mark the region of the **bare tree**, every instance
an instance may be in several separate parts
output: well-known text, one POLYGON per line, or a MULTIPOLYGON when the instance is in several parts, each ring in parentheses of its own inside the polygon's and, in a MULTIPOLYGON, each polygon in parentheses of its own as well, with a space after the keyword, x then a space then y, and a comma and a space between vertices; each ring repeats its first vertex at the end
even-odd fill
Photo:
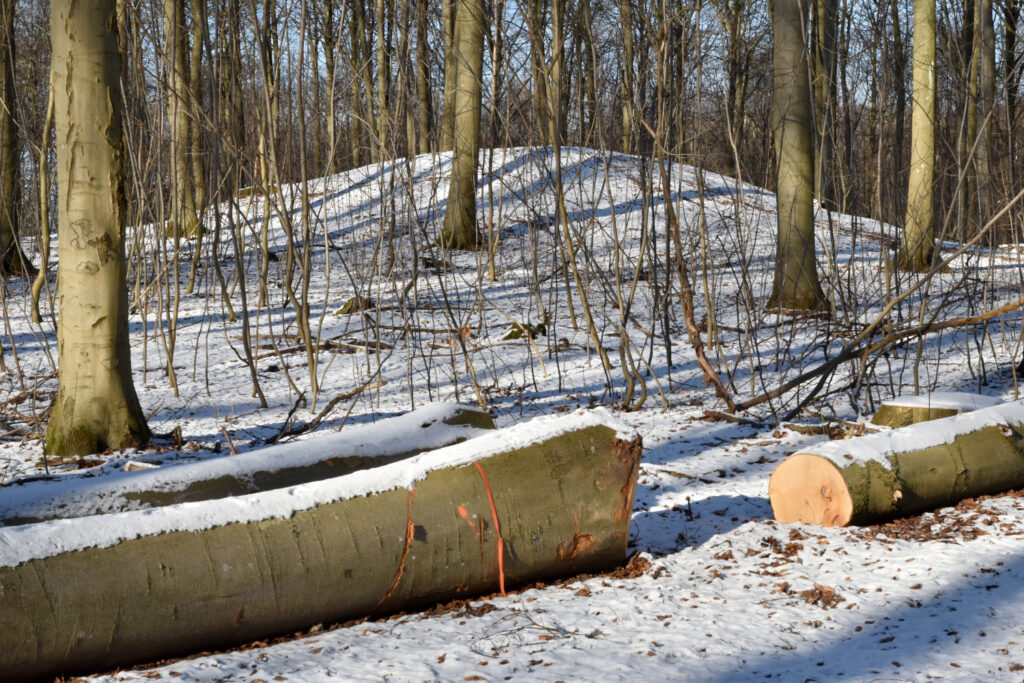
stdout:
POLYGON ((818 279, 815 250, 813 200, 814 186, 813 133, 806 38, 808 0, 774 0, 772 12, 774 39, 774 83, 773 110, 777 173, 778 236, 774 282, 769 304, 770 308, 802 310, 823 310, 827 304, 818 279))
POLYGON ((60 455, 82 454, 143 445, 151 436, 132 381, 124 250, 125 220, 121 87, 121 62, 117 37, 116 0, 96 0, 92 2, 54 3, 51 7, 51 34, 53 58, 58 169, 60 315, 58 336, 59 356, 59 390, 50 415, 45 446, 47 452, 60 455))
POLYGON ((441 241, 445 246, 455 249, 475 248, 481 243, 476 218, 476 190, 482 98, 483 29, 485 18, 482 0, 459 0, 456 11, 455 44, 453 55, 456 65, 454 117, 454 154, 452 173, 441 241))
POLYGON ((935 0, 915 0, 913 45, 914 63, 911 158, 906 217, 901 239, 899 263, 904 268, 912 270, 926 270, 930 266, 934 248, 932 220, 935 153, 935 19, 935 0))

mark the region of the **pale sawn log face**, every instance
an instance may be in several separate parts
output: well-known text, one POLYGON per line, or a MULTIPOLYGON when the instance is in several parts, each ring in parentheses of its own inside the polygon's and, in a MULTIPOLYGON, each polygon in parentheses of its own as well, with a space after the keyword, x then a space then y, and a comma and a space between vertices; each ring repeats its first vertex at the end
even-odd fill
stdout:
POLYGON ((779 521, 826 525, 865 524, 874 523, 954 504, 966 498, 997 493, 1024 486, 1024 432, 1007 426, 989 426, 957 436, 951 443, 887 456, 888 467, 881 462, 844 465, 826 458, 808 453, 796 454, 780 464, 772 475, 769 486, 770 502, 779 521), (835 514, 836 504, 845 496, 850 500, 851 510, 848 517, 835 514), (835 472, 840 475, 841 483, 837 483, 835 472), (825 490, 832 501, 826 501, 825 490))
POLYGON ((116 32, 116 0, 91 0, 87 2, 55 3, 50 11, 58 166, 59 254, 59 390, 47 429, 45 451, 59 455, 86 454, 141 445, 151 437, 132 382, 128 336, 128 303, 125 282, 123 156, 120 83, 121 65, 116 32))
MULTIPOLYGON (((312 626, 407 609, 497 589, 499 577, 498 544, 485 481, 475 466, 434 470, 412 488, 345 500, 294 513, 290 518, 231 524, 199 532, 173 532, 122 542, 114 547, 85 549, 0 569, 0 670, 15 680, 92 670, 227 645, 312 626)), ((641 448, 640 441, 620 442, 609 427, 593 426, 482 460, 504 542, 504 572, 507 585, 609 569, 625 560, 641 448)))
POLYGON ((853 510, 853 504, 841 470, 829 460, 821 457, 799 453, 791 456, 777 467, 769 480, 769 497, 776 520, 782 523, 800 522, 825 526, 844 526, 849 523, 853 510))

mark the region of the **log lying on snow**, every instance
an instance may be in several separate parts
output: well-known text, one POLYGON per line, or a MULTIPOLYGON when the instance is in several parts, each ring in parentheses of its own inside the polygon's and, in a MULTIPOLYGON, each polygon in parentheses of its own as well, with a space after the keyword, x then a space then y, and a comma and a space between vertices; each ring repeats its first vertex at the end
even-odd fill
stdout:
POLYGON ((782 523, 799 522, 832 526, 878 522, 956 503, 965 498, 1000 492, 1024 486, 1024 401, 1017 401, 894 430, 847 440, 822 443, 788 457, 774 471, 769 482, 769 497, 776 519, 782 523))
POLYGON ((341 475, 398 461, 425 451, 461 442, 495 427, 490 415, 474 407, 450 404, 432 404, 400 416, 349 428, 337 434, 274 446, 233 456, 134 472, 112 473, 96 478, 72 477, 62 481, 36 481, 0 490, 0 525, 16 525, 47 520, 141 509, 248 494, 282 488, 341 475))
POLYGON ((400 462, 300 486, 213 501, 0 528, 0 671, 8 681, 99 669, 243 642, 314 625, 396 611, 494 590, 500 586, 608 569, 625 560, 641 447, 639 437, 599 409, 557 418, 541 418, 400 462))
POLYGON ((872 418, 872 424, 897 428, 951 416, 997 405, 1002 402, 998 398, 969 393, 953 392, 934 392, 929 394, 914 396, 903 396, 885 401, 872 418))

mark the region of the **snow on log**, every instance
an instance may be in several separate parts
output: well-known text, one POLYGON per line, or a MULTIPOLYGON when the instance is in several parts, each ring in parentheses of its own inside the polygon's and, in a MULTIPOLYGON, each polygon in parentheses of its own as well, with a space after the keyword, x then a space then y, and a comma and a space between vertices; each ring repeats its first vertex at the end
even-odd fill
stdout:
POLYGON ((158 468, 109 472, 100 477, 71 477, 55 481, 36 481, 0 489, 0 526, 149 508, 267 491, 337 476, 398 461, 426 451, 461 442, 494 428, 491 416, 475 407, 452 404, 432 404, 403 415, 349 428, 339 433, 255 450, 238 455, 158 468))
POLYGON ((938 419, 997 405, 1002 402, 998 398, 976 394, 956 392, 934 392, 929 394, 897 397, 883 402, 871 420, 872 424, 896 428, 927 421, 938 419))
POLYGON ((996 493, 1024 486, 1024 401, 1016 401, 889 431, 851 439, 821 443, 790 456, 776 467, 769 481, 769 497, 776 519, 784 523, 799 522, 832 526, 871 523, 953 504, 967 497, 996 493))
POLYGON ((381 467, 286 488, 216 500, 0 528, 0 670, 5 680, 25 680, 107 668, 240 643, 305 628, 467 597, 521 583, 608 569, 625 561, 641 448, 640 437, 601 409, 558 417, 544 417, 381 467))

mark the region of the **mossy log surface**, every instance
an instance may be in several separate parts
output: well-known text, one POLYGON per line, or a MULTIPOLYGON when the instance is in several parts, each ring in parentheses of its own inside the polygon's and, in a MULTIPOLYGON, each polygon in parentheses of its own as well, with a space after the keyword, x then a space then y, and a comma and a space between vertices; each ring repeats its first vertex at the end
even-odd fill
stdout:
POLYGON ((296 444, 272 447, 282 454, 280 464, 270 470, 265 462, 271 449, 256 450, 216 461, 207 461, 160 469, 145 470, 129 477, 107 480, 102 478, 74 489, 50 491, 43 481, 37 497, 13 488, 25 502, 0 504, 0 526, 12 526, 55 519, 151 508, 187 502, 195 502, 272 490, 330 478, 403 460, 430 449, 461 442, 477 434, 476 429, 494 429, 494 421, 488 413, 469 406, 450 406, 443 418, 416 423, 409 431, 407 419, 420 413, 414 412, 395 419, 382 420, 377 430, 406 430, 408 449, 395 452, 358 447, 359 453, 345 451, 344 445, 312 463, 289 464, 287 448, 294 452, 296 444), (219 472, 228 466, 230 473, 212 477, 202 477, 212 463, 219 472), (447 429, 464 425, 464 430, 447 429))
POLYGON ((959 392, 939 392, 921 396, 899 397, 883 402, 872 418, 871 424, 898 428, 947 417, 999 404, 999 400, 991 397, 959 392))
MULTIPOLYGON (((966 498, 997 493, 1024 486, 1024 418, 1023 414, 1019 421, 976 428, 957 435, 947 443, 893 453, 875 460, 848 462, 834 450, 827 456, 808 452, 800 452, 789 457, 775 469, 769 482, 769 497, 776 519, 784 523, 799 522, 829 526, 874 523, 954 504, 966 498)), ((934 428, 936 421, 904 428, 921 432, 934 428)), ((862 437, 863 442, 885 434, 862 437)))
POLYGON ((884 403, 871 419, 871 423, 875 425, 897 428, 952 416, 958 414, 963 411, 953 408, 925 406, 907 406, 888 403, 884 403))
MULTIPOLYGON (((198 532, 175 531, 126 540, 110 547, 79 550, 0 568, 0 668, 6 680, 24 680, 91 671, 240 643, 307 627, 397 611, 498 590, 501 571, 506 585, 608 569, 624 562, 641 450, 640 440, 620 441, 612 428, 594 424, 524 447, 511 448, 468 465, 432 470, 412 487, 347 499, 259 522, 229 524, 198 532)), ((86 520, 64 520, 43 524, 76 524, 86 520)))

